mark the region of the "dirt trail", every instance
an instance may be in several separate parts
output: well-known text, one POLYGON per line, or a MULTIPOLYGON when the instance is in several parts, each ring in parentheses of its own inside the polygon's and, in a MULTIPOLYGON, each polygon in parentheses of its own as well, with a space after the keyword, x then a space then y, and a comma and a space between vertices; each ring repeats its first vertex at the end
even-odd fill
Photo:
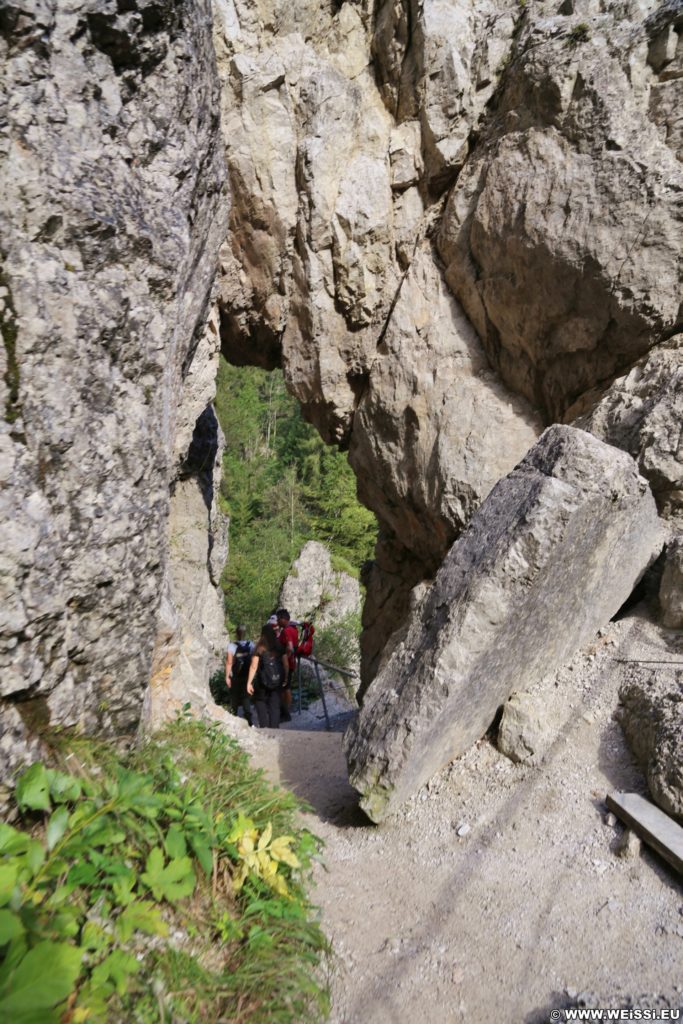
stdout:
POLYGON ((326 842, 325 867, 317 869, 316 899, 337 952, 332 1024, 398 1024, 496 1021, 507 1024, 547 1022, 550 1009, 571 1005, 583 992, 595 995, 590 1006, 683 1006, 683 883, 665 864, 647 850, 627 860, 614 853, 622 828, 608 823, 604 794, 617 788, 645 792, 642 774, 634 764, 613 715, 618 700, 614 651, 624 652, 631 621, 610 626, 611 634, 580 656, 556 678, 552 703, 563 724, 544 764, 533 768, 511 764, 486 738, 441 773, 391 820, 378 827, 368 824, 347 781, 340 734, 290 729, 257 737, 254 760, 314 806, 308 825, 326 842))

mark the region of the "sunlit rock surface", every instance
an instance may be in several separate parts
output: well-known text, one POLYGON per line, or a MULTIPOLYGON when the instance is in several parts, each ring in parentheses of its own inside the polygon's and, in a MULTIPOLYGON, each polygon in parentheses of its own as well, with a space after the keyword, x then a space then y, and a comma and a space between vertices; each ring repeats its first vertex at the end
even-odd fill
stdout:
POLYGON ((412 795, 439 769, 481 737, 511 692, 530 686, 562 665, 615 614, 662 546, 663 534, 652 495, 631 457, 572 427, 550 426, 519 466, 496 485, 442 564, 434 582, 412 613, 406 633, 368 690, 360 713, 343 738, 352 784, 360 791, 362 808, 378 822, 412 795))
MULTIPOLYGON (((219 97, 207 0, 186 0, 169 6, 134 0, 122 10, 114 2, 57 4, 29 0, 4 7, 0 44, 3 106, 0 139, 0 218, 3 262, 1 286, 3 346, 0 350, 0 466, 3 526, 0 641, 1 696, 21 701, 24 721, 114 732, 136 726, 149 677, 167 558, 168 490, 175 473, 177 413, 192 356, 204 336, 219 248, 226 230, 225 172, 218 128, 219 97)), ((189 423, 179 446, 189 446, 194 423, 189 423)))

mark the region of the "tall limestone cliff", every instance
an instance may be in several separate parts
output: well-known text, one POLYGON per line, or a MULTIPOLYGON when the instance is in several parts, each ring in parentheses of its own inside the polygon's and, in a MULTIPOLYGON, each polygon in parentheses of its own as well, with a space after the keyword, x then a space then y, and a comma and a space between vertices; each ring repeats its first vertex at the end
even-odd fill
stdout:
POLYGON ((3 549, 2 692, 10 739, 32 721, 77 722, 89 728, 118 728, 136 721, 145 687, 176 700, 200 683, 223 630, 215 591, 226 532, 213 498, 220 439, 208 409, 219 347, 234 364, 282 365, 288 386, 325 439, 348 450, 362 500, 378 515, 381 541, 365 579, 363 686, 385 670, 406 631, 418 621, 427 587, 483 502, 554 422, 576 425, 632 455, 672 530, 682 515, 680 308, 682 0, 563 0, 524 4, 511 0, 186 0, 172 5, 154 0, 10 0, 1 12, 5 106, 2 113, 3 405, 1 462, 9 537, 3 549))
POLYGON ((217 51, 222 82, 224 135, 233 200, 229 236, 221 257, 220 306, 223 344, 233 362, 282 363, 288 385, 325 438, 348 448, 361 499, 376 512, 381 527, 377 556, 366 576, 363 649, 364 686, 375 676, 388 638, 409 614, 412 587, 434 576, 447 551, 496 482, 518 462, 548 423, 580 421, 604 440, 630 451, 661 497, 661 510, 676 516, 681 507, 681 451, 674 426, 681 416, 680 354, 673 337, 680 315, 681 2, 586 0, 523 4, 502 0, 399 0, 287 4, 282 0, 222 0, 216 7, 217 51), (652 351, 652 361, 642 372, 653 383, 646 400, 633 396, 632 367, 652 351), (628 424, 618 413, 628 404, 628 424))
MULTIPOLYGON (((208 320, 218 251, 226 232, 225 167, 218 129, 219 99, 208 0, 114 2, 110 0, 12 0, 0 10, 2 105, 0 113, 0 226, 2 311, 0 457, 3 524, 0 641, 0 759, 5 767, 20 757, 27 732, 52 723, 112 733, 136 725, 151 672, 161 599, 172 600, 168 528, 171 489, 179 491, 196 421, 213 397, 215 371, 206 373, 219 348, 216 324, 208 320)), ((175 611, 177 635, 184 631, 182 608, 175 611)))

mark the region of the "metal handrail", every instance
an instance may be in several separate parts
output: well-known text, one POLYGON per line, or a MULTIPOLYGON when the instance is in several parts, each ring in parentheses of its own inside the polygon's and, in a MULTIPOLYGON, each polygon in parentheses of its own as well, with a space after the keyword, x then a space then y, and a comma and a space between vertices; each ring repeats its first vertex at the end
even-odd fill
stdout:
POLYGON ((326 669, 351 678, 357 678, 357 673, 348 669, 343 669, 325 662, 319 660, 313 656, 297 655, 297 679, 298 701, 298 712, 300 715, 302 711, 301 698, 301 662, 302 658, 312 663, 314 667, 318 684, 326 722, 326 730, 331 732, 331 726, 324 693, 322 681, 320 675, 320 666, 326 669))
MULTIPOLYGON (((347 669, 343 669, 341 668, 322 661, 310 655, 306 660, 316 663, 325 668, 331 671, 334 671, 351 678, 357 678, 358 674, 354 671, 347 669)), ((305 657, 304 655, 299 657, 305 657)))

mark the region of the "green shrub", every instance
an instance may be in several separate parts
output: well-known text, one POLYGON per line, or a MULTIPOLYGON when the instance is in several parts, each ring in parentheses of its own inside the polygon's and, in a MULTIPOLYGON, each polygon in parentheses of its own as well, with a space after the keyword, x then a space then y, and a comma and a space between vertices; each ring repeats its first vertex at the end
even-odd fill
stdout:
POLYGON ((215 671, 211 676, 209 680, 209 685, 211 696, 216 704, 222 706, 228 706, 230 703, 230 694, 226 682, 225 667, 215 671))
POLYGON ((360 641, 361 625, 360 616, 356 613, 351 613, 337 621, 316 629, 314 654, 320 660, 341 668, 350 668, 358 663, 360 656, 360 641))
POLYGON ((110 746, 77 740, 55 752, 55 768, 37 762, 21 775, 15 788, 16 826, 0 823, 0 1019, 19 1024, 56 1024, 60 1021, 155 1024, 175 1019, 195 1024, 209 1020, 292 1023, 323 1020, 330 1006, 324 973, 329 951, 305 892, 306 878, 320 842, 296 824, 297 803, 292 795, 271 787, 234 743, 213 726, 208 728, 185 715, 140 749, 121 756, 110 746))

